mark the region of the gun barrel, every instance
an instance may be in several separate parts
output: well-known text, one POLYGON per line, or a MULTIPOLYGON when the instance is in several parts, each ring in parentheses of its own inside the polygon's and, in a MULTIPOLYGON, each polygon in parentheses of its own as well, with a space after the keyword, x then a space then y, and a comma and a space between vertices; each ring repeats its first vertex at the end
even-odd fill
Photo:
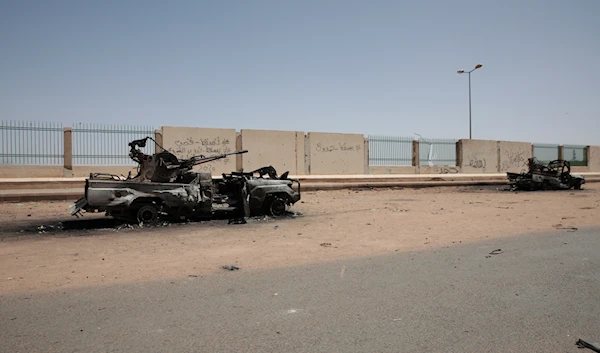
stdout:
POLYGON ((240 150, 236 151, 219 155, 210 156, 206 157, 193 157, 189 159, 190 164, 192 165, 196 165, 210 162, 216 160, 226 158, 227 156, 241 154, 246 153, 249 151, 247 150, 240 150))

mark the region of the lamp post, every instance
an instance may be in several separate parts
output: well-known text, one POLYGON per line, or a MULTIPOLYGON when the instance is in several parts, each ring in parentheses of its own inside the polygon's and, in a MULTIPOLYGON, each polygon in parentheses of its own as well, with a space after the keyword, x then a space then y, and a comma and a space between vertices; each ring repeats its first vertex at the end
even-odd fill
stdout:
POLYGON ((470 71, 458 70, 457 72, 458 74, 462 74, 466 72, 468 74, 469 86, 469 139, 473 138, 472 137, 471 118, 471 80, 470 76, 472 72, 482 67, 482 64, 477 64, 474 69, 470 71))

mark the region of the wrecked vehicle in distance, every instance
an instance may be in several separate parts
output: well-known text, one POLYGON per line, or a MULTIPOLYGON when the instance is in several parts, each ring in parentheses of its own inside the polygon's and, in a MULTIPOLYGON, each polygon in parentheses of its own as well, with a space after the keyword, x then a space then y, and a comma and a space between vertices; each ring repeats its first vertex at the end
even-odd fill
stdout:
POLYGON ((139 164, 137 175, 124 177, 103 173, 92 173, 85 181, 84 196, 71 205, 70 215, 78 216, 82 211, 91 212, 104 212, 109 216, 129 222, 146 223, 156 223, 159 219, 172 220, 206 220, 228 218, 244 224, 245 217, 264 215, 279 216, 284 215, 289 207, 300 200, 300 181, 288 178, 288 172, 278 177, 274 168, 270 166, 250 172, 235 172, 223 174, 221 178, 213 178, 210 173, 192 171, 193 166, 248 152, 244 150, 213 156, 195 156, 188 159, 178 159, 175 155, 159 146, 163 151, 150 155, 144 154, 138 147, 145 147, 148 138, 158 145, 151 137, 130 142, 130 158, 139 164))
POLYGON ((571 166, 569 161, 558 159, 545 164, 541 163, 535 158, 529 158, 528 163, 529 170, 524 173, 507 173, 511 190, 525 190, 529 191, 536 190, 550 190, 573 189, 580 189, 585 182, 585 178, 581 175, 571 174, 571 166))

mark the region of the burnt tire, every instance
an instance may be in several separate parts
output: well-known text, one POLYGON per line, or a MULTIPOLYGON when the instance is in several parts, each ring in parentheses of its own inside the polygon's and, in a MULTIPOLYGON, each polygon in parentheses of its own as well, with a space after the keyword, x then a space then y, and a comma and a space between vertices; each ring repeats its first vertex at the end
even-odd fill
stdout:
POLYGON ((136 209, 135 215, 136 219, 139 224, 154 224, 158 222, 158 210, 154 205, 150 204, 146 204, 136 209))
POLYGON ((265 214, 276 217, 278 216, 282 216, 286 213, 287 209, 287 204, 286 199, 278 196, 272 196, 265 200, 265 209, 264 207, 265 214))

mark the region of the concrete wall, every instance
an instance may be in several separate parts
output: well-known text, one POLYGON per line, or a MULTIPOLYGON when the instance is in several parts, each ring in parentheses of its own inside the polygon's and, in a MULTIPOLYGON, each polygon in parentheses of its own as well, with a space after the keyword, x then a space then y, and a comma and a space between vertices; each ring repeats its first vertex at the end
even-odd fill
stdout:
POLYGON ((499 169, 498 162, 498 145, 497 141, 479 140, 459 140, 458 155, 458 165, 461 173, 497 173, 499 169))
POLYGON ((531 143, 523 142, 516 142, 498 141, 499 151, 499 172, 514 172, 518 173, 528 171, 528 159, 533 156, 533 149, 531 143))
POLYGON ((421 165, 419 168, 419 173, 417 174, 456 174, 460 172, 459 167, 457 166, 425 166, 421 165))
POLYGON ((600 172, 600 146, 589 146, 588 149, 588 167, 590 172, 600 172))
POLYGON ((415 174, 417 169, 413 166, 370 166, 369 169, 369 174, 415 174))
MULTIPOLYGON (((248 171, 261 167, 271 165, 281 174, 287 170, 292 175, 405 174, 438 174, 520 172, 527 169, 527 159, 533 155, 532 143, 526 142, 471 140, 460 140, 457 145, 457 166, 433 166, 419 165, 419 148, 417 140, 413 142, 413 166, 369 166, 368 140, 361 134, 348 134, 311 132, 305 135, 304 132, 244 129, 237 133, 235 129, 215 129, 166 126, 155 132, 155 139, 180 158, 187 158, 197 155, 209 156, 232 152, 239 149, 248 149, 248 153, 197 166, 193 170, 210 172, 216 175, 242 169, 248 171)), ((124 166, 78 166, 72 164, 72 128, 64 128, 64 161, 62 166, 0 165, 0 178, 86 177, 93 172, 127 175, 130 171, 135 175, 137 167, 124 166)), ((574 172, 600 172, 600 146, 588 146, 588 167, 571 167, 574 172)))
POLYGON ((365 174, 364 144, 364 135, 360 134, 346 134, 328 133, 308 132, 306 140, 306 160, 310 174, 316 175, 339 174, 365 174))
POLYGON ((241 148, 250 151, 242 156, 242 166, 245 171, 251 171, 266 166, 272 166, 277 170, 278 174, 282 174, 287 171, 292 175, 304 174, 304 132, 286 131, 254 130, 249 130, 243 129, 241 132, 241 148), (298 160, 302 161, 301 165, 298 165, 298 160))
POLYGON ((49 177, 53 178, 64 177, 65 173, 64 167, 62 165, 58 166, 50 166, 16 165, 0 165, 0 178, 45 178, 49 177))
POLYGON ((130 171, 133 178, 137 173, 137 166, 77 166, 73 166, 72 175, 74 177, 89 177, 90 173, 107 173, 126 177, 130 171))
MULTIPOLYGON (((197 155, 203 155, 207 156, 233 152, 236 150, 236 129, 211 129, 205 128, 173 127, 167 126, 162 128, 163 147, 173 153, 179 158, 188 158, 197 155)), ((199 165, 194 167, 194 171, 210 172, 214 174, 226 173, 237 170, 236 155, 231 157, 199 165)))

